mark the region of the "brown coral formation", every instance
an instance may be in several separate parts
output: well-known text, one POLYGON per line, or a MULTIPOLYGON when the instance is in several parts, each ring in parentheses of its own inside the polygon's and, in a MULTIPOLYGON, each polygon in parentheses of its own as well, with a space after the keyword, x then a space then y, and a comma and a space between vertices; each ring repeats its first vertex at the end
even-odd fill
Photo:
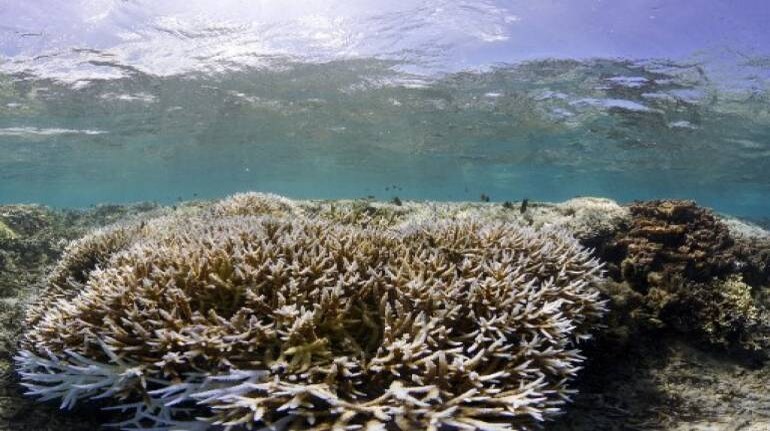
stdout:
POLYGON ((74 384, 97 375, 109 381, 109 397, 161 408, 152 415, 138 415, 134 425, 172 426, 174 421, 201 418, 225 426, 269 426, 284 429, 526 429, 559 413, 572 393, 568 386, 583 360, 575 344, 587 338, 605 309, 596 288, 600 281, 600 264, 563 231, 536 231, 508 224, 464 221, 411 225, 397 229, 338 224, 323 220, 246 215, 241 211, 216 211, 214 216, 168 217, 103 231, 72 245, 50 279, 50 288, 31 313, 18 362, 30 389, 45 398, 62 397, 67 404, 101 395, 106 383, 74 384), (164 397, 181 392, 176 401, 190 410, 163 411, 171 404, 164 397), (88 368, 90 376, 77 375, 88 368))
MULTIPOLYGON (((630 207, 631 221, 598 251, 607 262, 610 275, 621 283, 608 287, 608 293, 614 298, 616 314, 610 319, 626 319, 628 325, 645 324, 655 326, 667 325, 688 333, 692 333, 713 344, 756 350, 767 347, 768 322, 766 313, 753 297, 767 282, 766 269, 758 257, 760 250, 732 236, 729 229, 708 210, 690 201, 660 200, 634 203, 630 207), (753 281, 755 289, 743 279, 753 281)), ((625 326, 614 320, 618 328, 625 326)))
POLYGON ((659 286, 674 275, 695 281, 707 281, 714 277, 720 277, 735 270, 735 259, 730 249, 734 243, 726 226, 719 222, 710 211, 690 201, 652 201, 630 205, 631 224, 617 241, 617 245, 625 248, 627 254, 620 267, 623 278, 644 289, 659 286))

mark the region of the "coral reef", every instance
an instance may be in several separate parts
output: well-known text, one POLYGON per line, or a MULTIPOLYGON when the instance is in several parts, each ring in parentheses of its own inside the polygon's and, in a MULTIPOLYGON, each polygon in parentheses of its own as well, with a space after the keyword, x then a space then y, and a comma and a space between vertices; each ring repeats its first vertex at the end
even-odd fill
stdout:
POLYGON ((40 207, 29 205, 6 205, 0 207, 0 297, 11 296, 13 285, 18 281, 34 283, 41 272, 38 268, 56 260, 62 247, 54 242, 50 236, 51 227, 54 223, 48 213, 40 207))
POLYGON ((202 429, 210 425, 280 429, 529 429, 558 414, 574 392, 567 386, 583 362, 576 343, 589 338, 606 308, 596 288, 602 283, 600 263, 561 229, 530 229, 509 223, 473 220, 399 224, 396 228, 367 223, 347 224, 299 216, 296 208, 273 196, 249 194, 228 199, 199 214, 172 215, 113 226, 71 244, 49 278, 47 289, 30 310, 16 365, 31 396, 58 400, 65 409, 87 399, 110 399, 128 416, 119 426, 202 429))
POLYGON ((211 213, 216 217, 248 216, 251 215, 268 215, 285 216, 296 212, 296 205, 293 201, 278 195, 266 193, 247 192, 245 193, 238 193, 215 203, 211 207, 211 213))
POLYGON ((598 254, 607 262, 608 274, 618 282, 605 284, 605 291, 613 300, 610 326, 623 337, 638 331, 638 326, 655 327, 667 326, 695 335, 708 342, 726 347, 760 351, 769 346, 770 322, 767 311, 755 297, 768 281, 767 251, 744 239, 734 237, 726 224, 721 222, 712 212, 689 201, 660 200, 634 203, 629 208, 631 215, 628 225, 619 230, 613 238, 600 244, 598 254))
POLYGON ((666 311, 669 315, 667 319, 686 332, 701 331, 708 341, 714 344, 737 345, 754 350, 761 350, 770 345, 767 316, 752 294, 752 287, 744 282, 740 275, 732 275, 725 279, 716 279, 709 283, 691 285, 689 295, 684 295, 666 311), (693 309, 695 313, 685 312, 693 309), (694 320, 688 322, 688 317, 694 320))
MULTIPOLYGON (((648 429, 734 429, 729 425, 740 422, 751 429, 765 429, 770 405, 763 392, 770 368, 742 355, 722 355, 710 346, 762 344, 753 338, 767 330, 759 324, 770 300, 768 261, 770 254, 770 232, 744 222, 711 214, 715 221, 727 226, 732 243, 724 253, 733 263, 725 272, 701 282, 672 275, 669 280, 652 278, 658 285, 633 285, 621 277, 621 262, 630 255, 619 242, 641 214, 606 199, 580 198, 559 204, 530 202, 524 214, 499 204, 417 202, 404 200, 401 206, 369 200, 343 201, 291 201, 290 217, 312 217, 319 223, 346 224, 351 228, 382 229, 392 234, 415 224, 456 223, 498 223, 567 229, 607 261, 607 270, 616 281, 601 284, 601 290, 612 299, 610 314, 604 319, 609 333, 629 341, 621 345, 603 335, 598 343, 589 344, 583 354, 589 358, 579 380, 569 386, 580 390, 566 415, 546 428, 560 430, 619 429, 627 426, 648 429), (735 364, 734 360, 747 360, 749 365, 735 364), (639 328, 661 327, 653 332, 639 328), (692 344, 698 338, 709 343, 692 344)), ((109 267, 112 258, 152 233, 147 229, 161 229, 160 220, 175 222, 212 216, 212 204, 204 202, 179 202, 173 210, 152 205, 121 206, 104 205, 81 211, 47 209, 28 205, 0 206, 0 220, 15 232, 15 238, 0 239, 0 355, 0 428, 12 430, 43 429, 62 431, 94 429, 101 423, 120 421, 119 411, 93 409, 106 404, 106 398, 83 403, 97 392, 76 394, 75 413, 61 414, 54 405, 36 403, 20 395, 10 363, 24 316, 22 305, 42 281, 50 294, 57 278, 63 302, 83 292, 92 272, 109 267), (96 231, 69 247, 70 263, 48 268, 59 256, 65 240, 81 237, 87 230, 118 221, 118 225, 96 231), (111 234, 130 231, 130 244, 109 246, 111 234), (154 218, 136 218, 135 214, 150 212, 154 218)), ((185 409, 215 394, 237 397, 241 390, 262 382, 254 371, 233 369, 209 376, 185 374, 179 379, 164 377, 148 382, 148 396, 138 405, 129 391, 122 407, 128 411, 123 428, 156 422, 155 414, 165 415, 162 423, 186 420, 185 409)), ((123 376, 124 382, 131 382, 140 363, 118 355, 115 363, 110 347, 98 347, 100 360, 63 354, 53 359, 31 350, 39 363, 44 363, 67 384, 78 378, 83 385, 99 382, 111 387, 123 376)), ((244 214, 259 215, 263 213, 247 205, 244 214)), ((177 428, 191 429, 202 424, 178 423, 177 428)), ((265 212, 281 217, 281 209, 265 212)), ((249 194, 263 200, 270 195, 249 194)), ((115 393, 110 399, 119 399, 124 393, 115 393)), ((210 406, 201 409, 212 415, 210 406)))
POLYGON ((57 301, 70 299, 79 294, 91 271, 101 265, 105 265, 112 254, 130 244, 143 228, 144 223, 124 223, 102 229, 98 229, 69 245, 67 250, 48 276, 46 292, 28 309, 26 323, 29 327, 36 324, 41 318, 57 301))
POLYGON ((632 216, 631 226, 616 242, 620 246, 625 248, 627 254, 620 267, 623 278, 644 289, 659 287, 669 281, 672 276, 679 276, 696 281, 707 281, 714 277, 722 276, 736 269, 731 249, 733 241, 726 226, 718 221, 707 209, 699 207, 692 201, 650 201, 631 205, 630 209, 632 216))
POLYGON ((355 225, 366 227, 392 227, 405 222, 412 213, 409 209, 402 208, 403 202, 399 205, 388 203, 387 204, 374 202, 368 199, 360 199, 347 204, 336 202, 325 203, 317 212, 316 215, 321 218, 335 223, 355 225))
POLYGON ((573 198, 563 203, 553 204, 532 202, 518 203, 518 208, 526 206, 525 211, 510 211, 511 202, 501 204, 469 202, 456 203, 401 201, 401 205, 374 201, 370 199, 361 199, 350 201, 295 202, 300 212, 310 216, 315 216, 338 223, 366 226, 396 227, 417 222, 435 222, 443 220, 478 220, 507 222, 539 229, 545 227, 562 229, 568 231, 585 245, 595 247, 612 236, 630 217, 628 209, 609 199, 588 197, 573 198))
POLYGON ((0 240, 7 239, 15 239, 18 235, 9 227, 5 223, 0 220, 0 240))
POLYGON ((17 376, 13 369, 13 356, 18 347, 18 339, 22 331, 26 304, 43 286, 48 272, 60 256, 68 241, 81 237, 95 228, 113 221, 132 218, 139 214, 158 210, 158 205, 142 204, 143 205, 101 206, 85 210, 58 210, 32 205, 0 205, 0 222, 14 231, 13 237, 0 238, 0 430, 95 430, 99 423, 98 415, 90 414, 86 416, 64 415, 52 406, 36 403, 22 395, 17 383, 17 376))
POLYGON ((557 226, 567 230, 584 244, 593 248, 613 235, 623 223, 629 219, 629 210, 608 199, 591 197, 580 197, 571 199, 553 206, 536 206, 530 210, 531 214, 525 214, 524 218, 535 227, 546 226, 557 226))

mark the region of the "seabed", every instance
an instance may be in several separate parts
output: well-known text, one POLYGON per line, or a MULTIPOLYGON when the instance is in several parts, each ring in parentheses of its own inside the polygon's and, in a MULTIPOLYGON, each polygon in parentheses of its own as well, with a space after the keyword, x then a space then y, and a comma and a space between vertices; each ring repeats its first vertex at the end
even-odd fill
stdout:
MULTIPOLYGON (((604 260, 610 281, 604 293, 610 301, 605 326, 592 341, 580 347, 588 360, 573 386, 578 392, 562 416, 543 424, 545 430, 770 430, 770 371, 767 312, 770 308, 770 232, 758 226, 711 212, 685 201, 657 201, 622 205, 604 198, 578 198, 561 203, 515 202, 448 203, 403 201, 380 202, 369 199, 341 201, 292 201, 303 214, 351 223, 393 226, 414 221, 472 218, 520 223, 538 228, 549 225, 564 228, 604 260), (717 304, 703 303, 696 306, 683 288, 704 290, 698 296, 713 294, 717 304), (687 235, 687 249, 666 250, 671 235, 687 235), (731 320, 736 316, 707 314, 724 310, 744 310, 752 319, 731 320), (666 271, 687 273, 681 285, 671 287, 666 271), (669 254, 662 262, 654 253, 662 248, 669 254), (677 319, 677 313, 691 313, 691 319, 677 319), (634 255, 628 250, 640 250, 648 254, 634 255)), ((22 330, 25 307, 41 292, 46 275, 69 242, 113 223, 184 212, 195 213, 208 209, 212 202, 192 201, 169 206, 155 204, 103 205, 84 210, 60 210, 34 205, 0 205, 0 418, 2 430, 93 430, 112 419, 96 408, 81 407, 69 412, 60 411, 57 403, 39 403, 25 396, 12 362, 22 330)))

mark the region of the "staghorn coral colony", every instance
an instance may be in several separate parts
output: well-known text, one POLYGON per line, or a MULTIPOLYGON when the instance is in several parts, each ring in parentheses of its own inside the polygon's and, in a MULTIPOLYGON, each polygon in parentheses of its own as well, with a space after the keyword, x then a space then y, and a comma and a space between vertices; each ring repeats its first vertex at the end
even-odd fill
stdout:
POLYGON ((346 429, 390 430, 394 429, 527 430, 558 414, 573 392, 569 386, 583 359, 576 347, 590 336, 606 308, 597 288, 603 281, 599 262, 562 230, 521 227, 515 224, 470 219, 401 224, 395 227, 376 224, 343 223, 305 215, 289 201, 270 195, 245 194, 226 200, 207 210, 132 222, 100 230, 72 244, 48 279, 48 288, 28 310, 27 327, 15 362, 29 394, 44 400, 58 400, 65 409, 87 401, 124 412, 121 428, 186 429, 224 428, 341 430, 346 429))

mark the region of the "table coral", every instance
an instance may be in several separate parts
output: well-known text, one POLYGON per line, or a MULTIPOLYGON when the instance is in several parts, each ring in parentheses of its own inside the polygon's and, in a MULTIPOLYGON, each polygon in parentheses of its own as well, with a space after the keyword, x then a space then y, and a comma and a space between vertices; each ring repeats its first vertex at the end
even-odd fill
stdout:
MULTIPOLYGON (((122 428, 204 429, 208 426, 284 429, 434 429, 525 430, 559 414, 573 392, 568 385, 583 361, 577 343, 590 337, 606 307, 596 288, 602 281, 600 264, 562 230, 532 230, 509 224, 469 220, 411 224, 396 228, 337 224, 328 220, 280 216, 267 201, 267 217, 258 211, 213 211, 199 215, 171 216, 109 228, 73 244, 49 279, 49 288, 32 308, 16 365, 31 396, 59 400, 65 409, 88 399, 112 399, 127 415, 122 428)), ((233 207, 225 200, 218 208, 233 207)))

